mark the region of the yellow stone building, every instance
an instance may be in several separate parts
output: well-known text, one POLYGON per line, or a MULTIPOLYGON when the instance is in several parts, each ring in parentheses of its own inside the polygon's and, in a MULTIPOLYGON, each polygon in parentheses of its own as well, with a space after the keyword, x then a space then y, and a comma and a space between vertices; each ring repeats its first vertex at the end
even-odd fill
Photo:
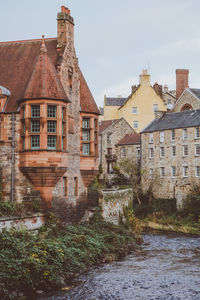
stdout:
POLYGON ((150 76, 147 72, 147 70, 143 70, 142 74, 140 76, 140 81, 138 86, 132 86, 132 91, 130 95, 126 98, 119 97, 117 98, 107 98, 105 95, 104 102, 103 115, 101 119, 106 120, 118 119, 123 117, 135 130, 137 132, 139 132, 145 128, 155 117, 155 111, 167 111, 167 107, 162 97, 162 87, 156 83, 152 88, 150 81, 150 76))

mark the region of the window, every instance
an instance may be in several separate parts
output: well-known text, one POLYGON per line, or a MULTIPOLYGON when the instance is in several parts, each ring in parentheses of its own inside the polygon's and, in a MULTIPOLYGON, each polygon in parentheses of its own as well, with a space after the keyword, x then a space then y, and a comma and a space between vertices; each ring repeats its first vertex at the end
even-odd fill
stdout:
POLYGON ((153 148, 150 148, 149 151, 149 157, 152 158, 154 157, 154 153, 153 148))
POLYGON ((110 144, 111 142, 111 134, 107 134, 107 144, 110 144))
POLYGON ((50 136, 47 136, 47 148, 50 149, 56 149, 56 136, 52 135, 48 135, 50 136))
POLYGON ((164 131, 160 132, 160 142, 164 142, 164 132, 162 132, 164 131))
POLYGON ((90 118, 83 118, 82 121, 82 128, 90 128, 90 118))
POLYGON ((67 196, 67 177, 63 177, 63 196, 67 196))
POLYGON ((164 157, 165 155, 164 147, 161 147, 160 150, 160 157, 164 157))
POLYGON ((200 127, 196 127, 195 130, 195 138, 200 138, 200 127))
POLYGON ((153 138, 153 133, 150 133, 149 136, 149 143, 153 143, 154 139, 153 138))
POLYGON ((136 157, 139 158, 140 158, 140 148, 137 148, 136 151, 136 157))
POLYGON ((39 118, 40 116, 40 105, 31 105, 31 117, 34 118, 39 118))
POLYGON ((176 177, 176 168, 177 167, 173 166, 171 168, 171 175, 172 177, 176 177))
POLYGON ((183 169, 183 177, 188 177, 188 166, 184 166, 183 169))
POLYGON ((172 146, 171 149, 171 156, 174 157, 176 156, 176 146, 172 146))
POLYGON ((153 170, 154 169, 150 168, 149 173, 150 179, 153 179, 153 170))
POLYGON ((188 154, 188 145, 183 145, 183 156, 187 156, 188 154))
POLYGON ((88 131, 82 131, 82 140, 85 141, 89 141, 90 139, 90 132, 88 131))
POLYGON ((160 169, 160 176, 163 177, 165 176, 165 169, 166 168, 162 167, 160 169))
MULTIPOLYGON (((35 133, 36 132, 40 132, 40 121, 38 120, 31 120, 31 132, 35 133)), ((24 125, 24 131, 25 129, 25 123, 24 125)))
POLYGON ((112 153, 112 148, 107 148, 107 154, 111 155, 112 153))
POLYGON ((56 106, 50 105, 48 105, 47 117, 50 118, 56 118, 56 106))
POLYGON ((134 121, 133 126, 134 129, 138 129, 139 125, 139 122, 138 121, 134 121))
POLYGON ((74 177, 74 195, 77 196, 78 196, 78 177, 74 177))
POLYGON ((135 114, 139 113, 138 112, 138 111, 137 107, 133 107, 132 109, 132 113, 135 114))
POLYGON ((196 145, 195 146, 195 155, 200 156, 200 144, 196 145))
POLYGON ((157 104, 153 104, 153 112, 159 111, 158 110, 158 105, 157 104))
POLYGON ((195 169, 196 177, 200 177, 200 166, 196 166, 195 169))
POLYGON ((82 147, 82 151, 83 155, 89 155, 90 153, 90 144, 83 144, 82 147))
POLYGON ((31 136, 31 149, 39 149, 40 147, 40 136, 38 135, 34 135, 36 136, 31 136))
POLYGON ((172 129, 171 132, 171 141, 174 141, 175 139, 175 129, 172 129))
POLYGON ((121 152, 120 150, 121 154, 121 158, 126 157, 126 149, 125 148, 121 148, 121 152))
POLYGON ((187 133, 187 129, 183 129, 183 140, 187 140, 188 136, 187 133))
POLYGON ((50 133, 56 133, 56 121, 49 121, 48 119, 47 124, 47 132, 50 133))

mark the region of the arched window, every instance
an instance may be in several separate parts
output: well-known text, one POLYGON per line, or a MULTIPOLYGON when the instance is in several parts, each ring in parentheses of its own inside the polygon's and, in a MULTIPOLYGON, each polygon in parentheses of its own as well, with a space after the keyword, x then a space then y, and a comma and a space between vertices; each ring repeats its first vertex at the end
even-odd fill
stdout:
POLYGON ((194 108, 189 104, 184 104, 181 109, 181 111, 184 111, 191 110, 194 108))

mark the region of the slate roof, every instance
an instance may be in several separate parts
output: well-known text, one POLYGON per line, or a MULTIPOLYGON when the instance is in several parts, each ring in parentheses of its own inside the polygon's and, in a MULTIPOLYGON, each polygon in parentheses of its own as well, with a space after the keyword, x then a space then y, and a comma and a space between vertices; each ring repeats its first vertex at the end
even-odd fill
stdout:
POLYGON ((190 88, 187 89, 189 90, 198 98, 199 98, 200 101, 200 89, 190 88))
POLYGON ((125 135, 121 140, 120 139, 116 145, 118 146, 123 145, 131 145, 140 144, 140 134, 129 134, 125 135))
POLYGON ((84 77, 81 71, 79 69, 80 73, 80 101, 81 111, 85 112, 99 114, 100 116, 100 113, 95 101, 90 90, 84 77))
POLYGON ((107 97, 106 100, 106 106, 119 106, 123 105, 127 98, 111 97, 107 97))
POLYGON ((99 134, 100 134, 106 129, 113 124, 119 120, 120 119, 115 119, 111 120, 101 121, 99 124, 99 134))
POLYGON ((184 128, 191 127, 200 126, 200 109, 198 110, 191 110, 180 112, 175 112, 165 113, 161 118, 153 120, 142 132, 142 133, 149 132, 157 131, 174 129, 179 128, 184 128))

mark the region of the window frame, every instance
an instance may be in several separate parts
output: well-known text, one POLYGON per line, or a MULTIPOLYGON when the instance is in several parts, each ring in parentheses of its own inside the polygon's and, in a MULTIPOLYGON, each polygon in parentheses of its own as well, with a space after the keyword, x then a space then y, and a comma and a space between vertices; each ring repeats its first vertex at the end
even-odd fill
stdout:
POLYGON ((165 148, 164 147, 160 147, 160 156, 161 158, 165 157, 165 148))
POLYGON ((200 178, 200 166, 195 166, 195 177, 200 178))
POLYGON ((82 155, 86 156, 90 155, 90 144, 88 143, 83 143, 82 146, 82 155), (86 146, 87 146, 88 151, 86 152, 85 152, 84 148, 85 150, 86 146))
POLYGON ((200 156, 200 144, 195 144, 195 156, 200 156), (197 153, 197 147, 199 147, 199 153, 197 153))
POLYGON ((138 114, 138 107, 132 107, 132 114, 135 114, 133 115, 138 114))
POLYGON ((31 142, 31 150, 35 150, 40 149, 40 135, 31 135, 30 144, 31 142), (33 141, 34 143, 36 142, 32 140, 37 139, 38 141, 38 146, 36 145, 37 146, 33 146, 33 141))
POLYGON ((189 169, 188 166, 183 166, 183 178, 188 178, 188 172, 189 172, 189 169), (187 171, 186 170, 187 170, 187 171), (185 172, 186 171, 186 172, 185 172))
POLYGON ((171 177, 174 178, 177 176, 176 173, 176 166, 171 166, 171 177))
POLYGON ((171 157, 176 157, 176 146, 171 146, 171 157), (173 150, 175 149, 175 156, 173 150))
POLYGON ((55 135, 47 135, 47 149, 50 150, 56 150, 57 144, 57 136, 55 135), (52 143, 52 141, 51 140, 55 141, 53 142, 55 146, 48 145, 52 143))
POLYGON ((164 143, 165 137, 165 132, 164 131, 160 131, 159 139, 160 143, 164 143))
POLYGON ((185 157, 189 155, 189 149, 188 145, 183 145, 183 156, 185 157))
POLYGON ((171 132, 171 141, 175 141, 175 129, 172 129, 171 132))
POLYGON ((187 140, 188 139, 188 135, 187 128, 184 128, 182 133, 183 135, 182 134, 183 140, 187 140))
POLYGON ((53 118, 53 119, 57 118, 57 106, 56 105, 52 105, 48 104, 47 107, 47 118, 53 118))

